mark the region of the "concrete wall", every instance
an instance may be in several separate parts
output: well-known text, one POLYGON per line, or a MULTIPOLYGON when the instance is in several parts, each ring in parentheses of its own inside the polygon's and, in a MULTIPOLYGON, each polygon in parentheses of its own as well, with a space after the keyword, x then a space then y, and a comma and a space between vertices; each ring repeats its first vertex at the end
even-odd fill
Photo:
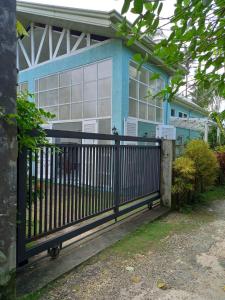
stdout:
MULTIPOLYGON (((0 119, 0 204, 0 299, 5 300, 15 299, 15 278, 16 254, 16 190, 17 178, 16 174, 17 160, 17 143, 16 136, 17 132, 15 126, 10 125, 0 119)), ((1 43, 0 50, 0 64, 1 68, 0 77, 0 105, 1 113, 15 113, 16 85, 16 45, 15 22, 15 18, 16 0, 8 0, 6 1, 1 1, 0 8, 0 39, 1 43)))

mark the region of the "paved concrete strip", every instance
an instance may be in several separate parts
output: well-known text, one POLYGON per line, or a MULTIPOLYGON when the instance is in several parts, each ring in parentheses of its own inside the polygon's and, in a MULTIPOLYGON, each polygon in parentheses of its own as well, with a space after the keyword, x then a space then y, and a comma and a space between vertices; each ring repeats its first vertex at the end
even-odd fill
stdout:
POLYGON ((31 260, 29 264, 17 271, 17 295, 19 296, 30 293, 42 288, 87 260, 124 237, 129 233, 135 230, 139 226, 144 223, 153 221, 169 212, 169 209, 162 207, 157 207, 150 211, 146 210, 134 215, 128 217, 115 223, 110 223, 108 227, 101 227, 101 230, 100 230, 78 242, 69 245, 60 251, 60 256, 56 259, 51 259, 47 256, 42 256, 37 260, 31 260))

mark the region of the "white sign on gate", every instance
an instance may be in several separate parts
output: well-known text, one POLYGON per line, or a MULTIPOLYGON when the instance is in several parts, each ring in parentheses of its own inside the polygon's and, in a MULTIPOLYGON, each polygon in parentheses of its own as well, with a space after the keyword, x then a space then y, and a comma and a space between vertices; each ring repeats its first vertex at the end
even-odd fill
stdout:
POLYGON ((156 126, 156 138, 160 138, 161 140, 161 138, 169 140, 176 140, 176 128, 174 126, 170 125, 165 125, 161 124, 156 126))

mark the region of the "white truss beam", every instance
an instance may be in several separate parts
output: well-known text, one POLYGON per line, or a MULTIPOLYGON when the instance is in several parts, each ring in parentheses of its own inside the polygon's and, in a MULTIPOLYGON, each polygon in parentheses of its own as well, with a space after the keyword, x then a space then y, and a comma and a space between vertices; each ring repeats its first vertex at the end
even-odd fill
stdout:
POLYGON ((65 33, 66 33, 66 29, 63 29, 61 33, 56 47, 53 55, 53 59, 57 57, 58 52, 64 37, 65 33))
POLYGON ((78 39, 75 43, 71 51, 72 52, 76 50, 80 44, 81 42, 84 38, 86 34, 87 33, 82 32, 78 39))
POLYGON ((89 32, 87 35, 87 47, 90 47, 91 43, 91 36, 89 32))
POLYGON ((18 70, 20 69, 19 56, 19 45, 17 42, 16 53, 17 57, 16 58, 16 66, 18 70))
POLYGON ((70 31, 68 28, 66 32, 67 34, 67 54, 69 54, 71 50, 70 37, 70 31))
POLYGON ((35 48, 34 33, 34 23, 31 23, 30 35, 31 43, 31 64, 34 65, 35 59, 35 48))
POLYGON ((18 42, 22 51, 22 52, 29 67, 31 67, 31 62, 26 50, 23 44, 21 39, 19 39, 18 42))
POLYGON ((42 50, 45 39, 48 29, 48 25, 46 25, 43 33, 39 47, 36 58, 35 63, 36 65, 39 61, 40 55, 42 50))
POLYGON ((49 36, 49 59, 51 60, 53 57, 53 44, 52 31, 52 27, 50 24, 49 28, 49 32, 48 30, 49 36))
POLYGON ((34 24, 36 23, 30 23, 29 40, 29 44, 25 47, 23 43, 23 39, 18 39, 17 52, 17 68, 23 67, 21 68, 23 69, 28 67, 23 64, 20 60, 21 51, 29 68, 38 64, 42 53, 42 51, 46 51, 47 47, 49 49, 49 53, 45 54, 45 61, 53 60, 59 56, 60 46, 61 48, 63 43, 63 49, 66 49, 66 51, 62 53, 68 55, 80 49, 82 43, 83 48, 89 48, 91 45, 91 34, 83 32, 78 36, 73 46, 71 42, 72 41, 71 37, 75 38, 72 34, 70 29, 63 28, 60 34, 53 31, 53 26, 45 24, 41 31, 36 31, 36 28, 40 28, 40 26, 34 24), (42 34, 41 39, 38 43, 35 39, 36 39, 38 33, 42 34), (58 39, 55 49, 53 44, 54 38, 58 39))

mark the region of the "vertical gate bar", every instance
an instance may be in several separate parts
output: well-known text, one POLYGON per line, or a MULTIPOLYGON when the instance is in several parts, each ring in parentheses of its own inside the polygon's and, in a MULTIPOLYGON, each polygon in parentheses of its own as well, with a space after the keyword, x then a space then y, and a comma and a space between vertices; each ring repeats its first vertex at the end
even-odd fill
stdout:
POLYGON ((37 234, 37 191, 38 187, 37 184, 38 168, 38 150, 35 150, 35 165, 34 182, 34 236, 38 235, 37 234))
POLYGON ((29 150, 29 174, 28 172, 29 176, 29 200, 28 205, 29 203, 28 207, 29 211, 28 212, 28 236, 30 239, 31 235, 32 219, 32 193, 33 195, 32 190, 33 192, 32 185, 32 150, 29 150))
POLYGON ((85 200, 86 202, 85 197, 85 168, 86 152, 86 146, 83 145, 83 150, 82 165, 83 166, 82 169, 82 218, 84 218, 85 214, 85 200))
POLYGON ((71 185, 72 183, 71 190, 71 222, 75 221, 74 220, 74 177, 75 169, 74 154, 75 150, 73 146, 72 148, 72 151, 71 156, 72 154, 71 161, 71 165, 72 175, 71 182, 72 180, 71 185))
POLYGON ((57 207, 58 203, 57 199, 58 195, 58 149, 55 149, 55 167, 54 184, 54 228, 58 227, 57 226, 57 211, 58 211, 57 207))
POLYGON ((78 177, 79 171, 78 173, 79 163, 79 155, 78 157, 79 153, 79 149, 76 145, 75 150, 75 158, 76 170, 75 187, 75 220, 79 219, 78 218, 78 177))
POLYGON ((93 187, 92 182, 92 176, 93 160, 93 146, 90 146, 89 151, 90 149, 90 156, 89 171, 89 210, 88 214, 91 215, 92 211, 92 200, 91 202, 92 196, 92 191, 93 187))
POLYGON ((112 170, 112 148, 110 144, 109 149, 109 204, 110 208, 112 207, 112 203, 110 202, 112 202, 111 198, 112 194, 112 176, 111 178, 112 170))
POLYGON ((89 191, 88 185, 89 175, 89 146, 87 146, 86 151, 86 180, 85 184, 86 182, 85 189, 85 200, 86 198, 85 204, 86 202, 85 209, 85 216, 88 216, 89 206, 89 195, 88 191, 89 191))
POLYGON ((17 266, 24 263, 26 260, 26 206, 27 184, 27 149, 24 148, 18 155, 18 159, 17 163, 19 172, 17 176, 17 187, 18 185, 17 194, 17 209, 18 213, 17 232, 17 266))
POLYGON ((63 149, 64 148, 60 147, 59 158, 59 192, 58 205, 59 209, 58 210, 58 224, 59 228, 61 226, 62 214, 62 167, 63 169, 62 157, 63 149))
POLYGON ((106 177, 105 170, 105 146, 102 147, 103 153, 103 157, 102 155, 103 160, 102 169, 103 170, 102 175, 102 212, 105 209, 106 205, 105 189, 105 175, 106 177))
POLYGON ((104 150, 104 200, 105 198, 104 203, 105 203, 104 205, 104 209, 108 208, 107 207, 107 186, 106 181, 107 183, 106 179, 107 181, 107 149, 105 145, 104 150))
POLYGON ((67 199, 66 204, 67 202, 67 223, 71 222, 70 221, 70 213, 71 197, 70 199, 71 195, 70 190, 71 189, 70 176, 70 172, 71 166, 70 168, 71 152, 71 148, 72 147, 68 146, 68 150, 67 154, 68 152, 67 159, 67 199))
POLYGON ((66 155, 67 157, 66 153, 67 149, 65 145, 63 148, 64 149, 63 154, 63 215, 62 213, 63 217, 62 224, 65 225, 66 215, 66 155))
POLYGON ((96 150, 95 145, 93 145, 93 160, 92 175, 92 212, 91 210, 92 214, 93 214, 95 210, 95 197, 96 185, 95 170, 96 167, 95 162, 95 154, 96 156, 95 152, 96 154, 95 150, 95 148, 96 150))
POLYGON ((49 212, 50 216, 49 217, 49 228, 51 231, 52 227, 52 222, 53 206, 53 149, 51 146, 50 151, 50 195, 49 212))
POLYGON ((126 172, 126 198, 125 200, 126 202, 129 201, 129 179, 128 181, 129 177, 129 161, 128 156, 129 148, 130 147, 126 146, 125 156, 126 172))
POLYGON ((115 176, 115 182, 114 205, 115 220, 117 221, 117 218, 119 210, 120 198, 119 200, 120 190, 120 168, 119 170, 120 164, 120 141, 117 135, 117 137, 115 140, 115 176))
POLYGON ((103 196, 102 198, 103 186, 103 182, 102 184, 103 178, 103 149, 101 144, 100 149, 100 171, 99 175, 100 179, 100 190, 99 205, 99 210, 101 213, 102 209, 102 202, 103 196))
POLYGON ((96 147, 96 192, 95 205, 96 211, 95 209, 96 214, 99 210, 99 154, 100 148, 98 147, 96 147))
POLYGON ((44 227, 44 231, 47 232, 48 228, 48 147, 46 147, 45 150, 45 210, 44 227))
POLYGON ((109 168, 110 164, 109 163, 110 155, 109 150, 109 146, 107 146, 106 149, 106 155, 107 161, 106 159, 107 164, 106 169, 107 170, 106 177, 106 184, 107 200, 107 210, 110 206, 109 189, 109 168))
POLYGON ((130 155, 131 159, 131 200, 135 199, 134 198, 134 181, 133 183, 134 175, 134 161, 133 157, 134 147, 136 146, 132 146, 130 150, 131 151, 130 155))
POLYGON ((79 146, 79 199, 78 218, 80 221, 82 212, 81 209, 81 203, 82 199, 81 194, 81 188, 82 172, 82 146, 83 145, 79 146))
POLYGON ((100 176, 101 180, 100 187, 101 185, 101 190, 100 211, 103 211, 104 203, 104 146, 101 146, 101 170, 100 174, 101 174, 100 176))
POLYGON ((40 152, 40 191, 39 208, 39 234, 41 234, 43 230, 42 228, 43 224, 43 147, 41 147, 40 152))

